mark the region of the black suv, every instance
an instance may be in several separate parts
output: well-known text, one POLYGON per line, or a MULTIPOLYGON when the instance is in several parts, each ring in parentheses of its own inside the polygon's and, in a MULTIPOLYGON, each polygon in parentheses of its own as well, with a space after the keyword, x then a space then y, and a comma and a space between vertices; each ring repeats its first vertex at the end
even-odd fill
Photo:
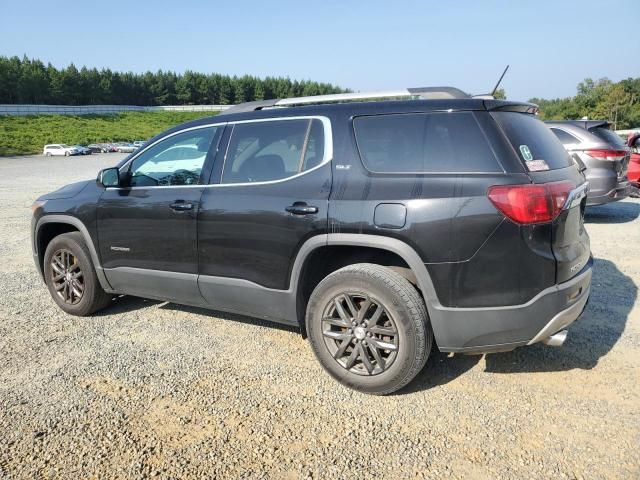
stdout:
POLYGON ((33 247, 35 261, 55 301, 67 313, 86 316, 110 304, 114 294, 126 294, 227 311, 299 326, 326 370, 344 385, 373 394, 391 393, 408 383, 423 368, 435 341, 440 351, 478 353, 504 351, 539 342, 561 346, 568 326, 580 316, 590 293, 592 257, 583 221, 587 184, 558 139, 535 115, 536 105, 468 96, 453 88, 411 90, 387 95, 410 98, 380 101, 387 94, 377 93, 374 101, 362 101, 363 94, 265 101, 236 106, 223 114, 181 125, 157 136, 114 168, 104 169, 95 180, 73 184, 38 199, 33 207, 33 247))

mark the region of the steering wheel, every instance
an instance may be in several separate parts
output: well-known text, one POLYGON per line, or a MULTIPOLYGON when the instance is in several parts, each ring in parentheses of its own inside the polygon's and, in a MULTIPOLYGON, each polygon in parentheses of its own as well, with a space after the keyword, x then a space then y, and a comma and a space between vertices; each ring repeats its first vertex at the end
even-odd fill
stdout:
POLYGON ((201 174, 185 169, 179 169, 174 172, 171 176, 170 183, 174 185, 187 185, 196 184, 199 180, 201 174))
POLYGON ((151 176, 147 175, 143 173, 136 173, 136 175, 132 176, 131 179, 135 186, 157 186, 160 184, 159 180, 151 176), (135 179, 144 179, 144 184, 135 179))

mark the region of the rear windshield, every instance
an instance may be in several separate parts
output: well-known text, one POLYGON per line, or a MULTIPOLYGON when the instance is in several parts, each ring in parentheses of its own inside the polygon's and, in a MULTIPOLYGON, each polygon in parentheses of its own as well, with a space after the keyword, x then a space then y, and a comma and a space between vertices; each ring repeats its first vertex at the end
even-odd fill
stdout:
POLYGON ((353 123, 358 147, 363 163, 369 171, 379 173, 449 173, 501 172, 502 170, 495 157, 473 112, 441 112, 437 113, 419 113, 397 114, 357 117, 353 123))
POLYGON ((529 170, 551 170, 569 167, 573 164, 568 153, 558 139, 544 123, 531 114, 512 112, 493 112, 492 115, 501 127, 521 160, 529 170), (540 160, 543 160, 547 167, 540 168, 540 160), (536 168, 531 167, 536 164, 536 168))
POLYGON ((611 145, 617 148, 625 148, 626 145, 622 138, 612 131, 606 128, 599 127, 589 130, 589 131, 611 145))

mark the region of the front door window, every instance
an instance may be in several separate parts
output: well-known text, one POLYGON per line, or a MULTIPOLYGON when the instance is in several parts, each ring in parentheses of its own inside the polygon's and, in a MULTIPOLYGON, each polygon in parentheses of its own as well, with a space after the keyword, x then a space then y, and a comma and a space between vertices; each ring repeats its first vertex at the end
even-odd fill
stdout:
POLYGON ((164 186, 196 185, 202 183, 201 174, 205 161, 218 127, 205 127, 179 133, 171 136, 148 149, 133 161, 130 168, 130 185, 147 187, 164 186))

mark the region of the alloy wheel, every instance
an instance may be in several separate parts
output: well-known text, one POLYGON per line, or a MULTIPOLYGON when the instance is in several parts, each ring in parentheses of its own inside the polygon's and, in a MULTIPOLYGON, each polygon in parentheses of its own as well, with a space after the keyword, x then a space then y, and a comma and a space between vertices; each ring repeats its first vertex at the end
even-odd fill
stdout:
POLYGON ((332 299, 325 307, 322 319, 322 330, 325 346, 338 364, 347 370, 355 374, 368 376, 380 374, 390 368, 397 356, 399 345, 399 334, 394 320, 388 311, 380 301, 368 295, 360 293, 341 293, 332 299))
POLYGON ((84 276, 79 264, 77 257, 70 251, 66 249, 62 249, 55 252, 50 261, 52 282, 57 295, 65 303, 74 305, 80 302, 83 296, 85 289, 84 276))

